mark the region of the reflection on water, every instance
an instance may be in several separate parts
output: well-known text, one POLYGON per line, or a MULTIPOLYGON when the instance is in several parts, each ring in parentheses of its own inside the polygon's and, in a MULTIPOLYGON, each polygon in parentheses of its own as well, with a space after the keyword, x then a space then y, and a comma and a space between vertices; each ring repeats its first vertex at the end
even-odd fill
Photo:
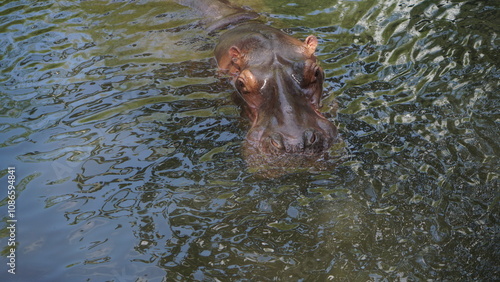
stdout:
MULTIPOLYGON (((276 179, 263 179, 246 171, 240 148, 247 127, 228 98, 233 90, 223 78, 218 78, 211 51, 218 38, 204 33, 195 14, 187 8, 166 1, 18 1, 0 3, 0 145, 2 188, 7 181, 7 166, 16 166, 19 225, 17 237, 18 281, 39 277, 39 281, 83 280, 116 281, 255 280, 306 281, 345 280, 500 280, 499 208, 498 203, 499 132, 498 5, 495 1, 258 1, 244 2, 265 14, 267 22, 300 38, 316 33, 320 41, 318 54, 327 75, 323 112, 338 124, 349 151, 349 159, 340 166, 325 171, 292 173, 276 179)), ((6 232, 1 232, 2 262, 8 253, 6 232)), ((6 193, 0 211, 6 227, 6 193)), ((0 277, 13 278, 2 269, 0 277)))

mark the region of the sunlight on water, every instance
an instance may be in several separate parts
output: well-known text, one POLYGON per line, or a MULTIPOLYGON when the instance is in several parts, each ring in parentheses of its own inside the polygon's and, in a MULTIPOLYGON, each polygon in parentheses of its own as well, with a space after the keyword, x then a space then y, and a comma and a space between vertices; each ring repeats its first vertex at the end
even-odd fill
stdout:
MULTIPOLYGON (((0 168, 1 187, 6 187, 10 167, 15 167, 18 223, 16 238, 17 282, 36 278, 42 281, 80 280, 99 281, 222 281, 230 280, 329 281, 499 280, 499 146, 497 141, 499 133, 498 5, 495 1, 325 0, 234 1, 239 5, 246 5, 263 14, 262 20, 302 40, 312 33, 320 39, 317 54, 327 77, 321 111, 339 127, 347 153, 343 163, 322 171, 307 168, 272 179, 260 177, 247 168, 241 152, 247 126, 230 99, 233 90, 227 79, 218 75, 212 51, 221 33, 206 34, 193 10, 168 1, 16 1, 0 2, 0 155, 4 166, 0 168)), ((8 253, 7 192, 3 189, 0 213, 4 223, 0 242, 4 265, 0 277, 12 278, 5 268, 8 253)))

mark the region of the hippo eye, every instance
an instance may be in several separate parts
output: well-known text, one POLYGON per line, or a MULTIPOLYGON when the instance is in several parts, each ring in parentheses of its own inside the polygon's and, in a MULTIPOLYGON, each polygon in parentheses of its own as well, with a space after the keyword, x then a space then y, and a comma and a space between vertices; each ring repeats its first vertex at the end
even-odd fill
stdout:
POLYGON ((245 86, 245 82, 241 79, 238 79, 235 83, 235 85, 238 91, 242 94, 247 94, 249 93, 249 89, 248 91, 246 84, 245 86))
POLYGON ((239 78, 236 82, 236 88, 241 91, 243 91, 243 90, 245 87, 245 83, 240 79, 239 78))

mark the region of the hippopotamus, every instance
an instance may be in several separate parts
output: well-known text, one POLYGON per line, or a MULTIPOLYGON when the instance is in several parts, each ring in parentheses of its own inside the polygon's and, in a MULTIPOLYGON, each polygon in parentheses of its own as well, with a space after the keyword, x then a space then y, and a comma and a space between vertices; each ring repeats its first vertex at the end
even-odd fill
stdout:
POLYGON ((313 34, 301 41, 277 29, 266 25, 253 19, 259 17, 258 13, 233 6, 226 1, 212 0, 176 0, 182 5, 190 6, 201 12, 205 18, 203 22, 209 32, 218 31, 226 28, 214 50, 216 61, 221 72, 229 75, 236 90, 233 100, 240 106, 242 115, 251 122, 244 145, 244 154, 250 166, 304 166, 305 162, 314 163, 326 156, 330 147, 339 140, 337 127, 320 113, 320 102, 323 92, 324 72, 314 55, 319 41, 313 34))

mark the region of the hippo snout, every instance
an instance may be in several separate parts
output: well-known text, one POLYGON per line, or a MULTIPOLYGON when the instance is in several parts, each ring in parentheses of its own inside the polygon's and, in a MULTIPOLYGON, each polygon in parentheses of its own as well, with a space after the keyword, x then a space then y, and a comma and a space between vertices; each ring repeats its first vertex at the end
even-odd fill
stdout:
POLYGON ((319 120, 316 126, 304 128, 291 128, 287 127, 283 128, 261 127, 252 128, 247 136, 247 141, 249 141, 253 147, 258 148, 261 152, 274 155, 291 154, 314 155, 323 153, 330 147, 337 135, 336 127, 328 121, 319 120))
POLYGON ((281 133, 275 132, 268 136, 264 142, 263 146, 267 148, 270 152, 281 154, 279 153, 301 153, 310 154, 317 153, 321 152, 324 148, 328 146, 331 141, 331 138, 320 132, 315 130, 310 129, 306 130, 297 136, 281 133))

